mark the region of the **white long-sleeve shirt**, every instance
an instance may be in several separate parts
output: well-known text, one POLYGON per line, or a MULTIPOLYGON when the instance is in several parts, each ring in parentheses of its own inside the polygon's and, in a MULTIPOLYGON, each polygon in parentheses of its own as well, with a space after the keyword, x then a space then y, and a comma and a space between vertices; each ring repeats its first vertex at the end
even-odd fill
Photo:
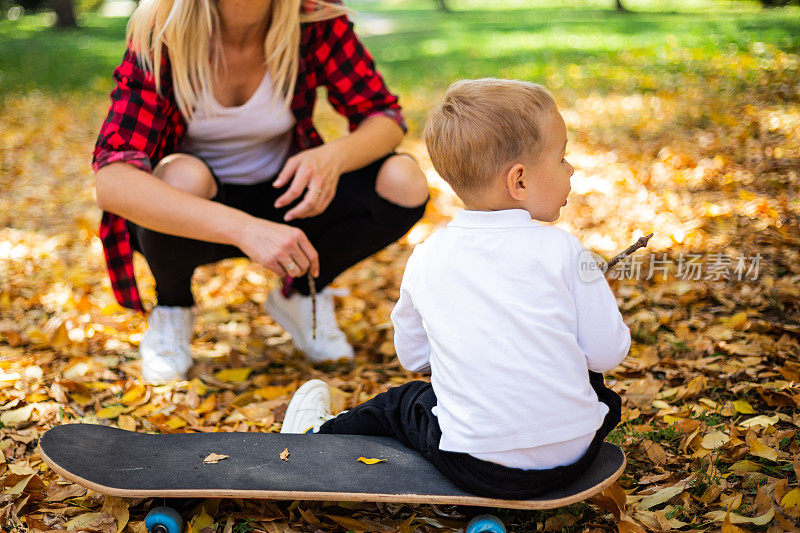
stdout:
MULTIPOLYGON (((483 458, 497 452, 512 451, 519 458, 507 466, 542 468, 534 453, 536 448, 553 450, 552 444, 579 439, 588 444, 607 412, 588 382, 588 370, 603 372, 613 369, 627 356, 631 337, 618 309, 615 298, 602 275, 587 283, 579 277, 579 260, 584 248, 577 239, 561 229, 536 223, 524 209, 497 211, 460 211, 449 225, 417 246, 407 264, 398 301, 392 313, 395 347, 402 366, 413 371, 429 371, 437 402, 436 412, 442 432, 441 450, 470 453, 483 458)), ((581 456, 573 449, 571 461, 581 456)))

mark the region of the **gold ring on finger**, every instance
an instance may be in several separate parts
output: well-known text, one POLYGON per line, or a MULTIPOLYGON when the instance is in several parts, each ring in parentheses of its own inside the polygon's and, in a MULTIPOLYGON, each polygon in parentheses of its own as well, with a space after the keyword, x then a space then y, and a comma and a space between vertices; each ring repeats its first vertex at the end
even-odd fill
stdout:
POLYGON ((311 192, 315 194, 320 195, 323 193, 322 189, 308 186, 308 190, 311 192))

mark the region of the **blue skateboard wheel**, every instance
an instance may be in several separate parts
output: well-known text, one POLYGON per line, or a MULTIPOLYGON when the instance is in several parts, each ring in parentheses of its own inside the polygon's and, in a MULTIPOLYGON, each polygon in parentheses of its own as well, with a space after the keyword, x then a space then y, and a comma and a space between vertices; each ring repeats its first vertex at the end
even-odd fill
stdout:
POLYGON ((183 526, 183 520, 179 513, 173 508, 164 506, 153 509, 149 512, 145 519, 145 525, 148 533, 181 533, 183 526))
POLYGON ((486 514, 488 515, 481 515, 474 518, 470 521, 466 528, 465 533, 506 533, 506 529, 501 520, 494 516, 486 514))

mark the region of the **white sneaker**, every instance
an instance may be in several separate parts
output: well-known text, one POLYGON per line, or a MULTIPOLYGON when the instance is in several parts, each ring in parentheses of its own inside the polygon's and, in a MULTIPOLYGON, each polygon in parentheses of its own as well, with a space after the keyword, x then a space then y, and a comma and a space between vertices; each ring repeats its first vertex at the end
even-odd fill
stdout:
POLYGON ((317 432, 320 426, 326 421, 334 417, 330 413, 331 401, 330 389, 324 381, 317 379, 313 379, 302 385, 294 394, 287 408, 284 420, 280 432, 300 434, 313 432, 317 432))
POLYGON ((306 354, 311 361, 316 362, 353 358, 354 352, 345 335, 336 322, 333 297, 338 294, 335 289, 327 288, 317 293, 316 326, 316 339, 313 333, 313 313, 312 298, 295 293, 285 299, 279 287, 270 292, 265 303, 265 309, 278 324, 291 334, 295 346, 306 354))
POLYGON ((142 376, 147 383, 163 383, 177 379, 183 379, 193 363, 190 345, 193 333, 194 317, 191 307, 156 306, 150 313, 148 320, 148 327, 143 336, 140 346, 140 354, 142 361, 142 376))

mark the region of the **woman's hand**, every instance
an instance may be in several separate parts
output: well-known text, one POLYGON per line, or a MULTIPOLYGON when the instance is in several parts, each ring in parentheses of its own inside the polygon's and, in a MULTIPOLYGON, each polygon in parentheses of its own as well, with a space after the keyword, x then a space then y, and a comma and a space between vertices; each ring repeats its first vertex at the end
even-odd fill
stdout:
POLYGON ((298 277, 310 271, 313 277, 319 277, 319 265, 318 254, 304 233, 300 229, 254 217, 251 217, 243 228, 237 245, 248 257, 282 277, 288 276, 298 277))
POLYGON ((326 144, 297 153, 287 160, 282 170, 272 185, 277 188, 285 186, 291 180, 290 188, 276 200, 275 207, 279 208, 291 204, 306 191, 304 199, 284 216, 284 220, 288 222, 293 219, 313 217, 323 212, 331 202, 335 195, 339 179, 342 173, 343 157, 341 151, 335 149, 334 144, 326 144))

